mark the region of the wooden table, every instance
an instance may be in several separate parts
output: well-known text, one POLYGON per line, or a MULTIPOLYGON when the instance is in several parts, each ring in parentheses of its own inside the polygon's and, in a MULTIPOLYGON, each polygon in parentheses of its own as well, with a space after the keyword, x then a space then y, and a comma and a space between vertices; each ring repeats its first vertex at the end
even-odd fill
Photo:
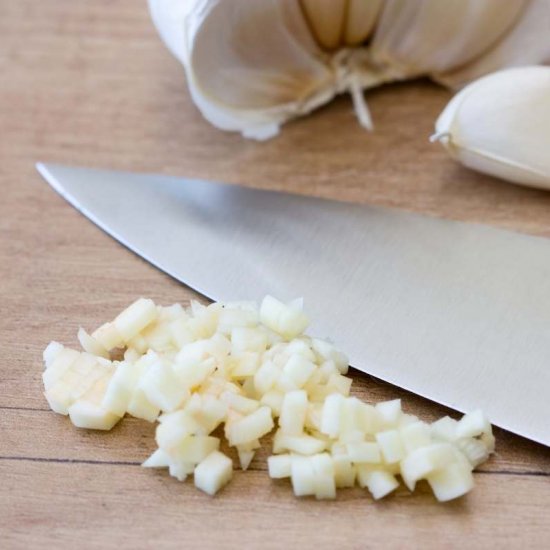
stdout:
MULTIPOLYGON (((349 98, 344 97, 305 120, 289 124, 280 137, 261 145, 214 129, 201 118, 188 97, 181 68, 161 44, 151 24, 143 1, 2 0, 0 23, 0 309, 1 388, 0 397, 0 539, 2 548, 143 548, 147 547, 230 548, 299 548, 434 547, 548 547, 550 540, 550 449, 497 430, 498 452, 475 476, 477 488, 464 499, 441 506, 426 489, 412 496, 404 490, 377 504, 360 489, 343 491, 335 503, 294 499, 287 482, 271 482, 266 475, 265 452, 255 459, 249 472, 237 471, 233 483, 213 499, 161 472, 145 471, 138 466, 154 448, 154 426, 128 417, 109 434, 76 430, 66 418, 49 411, 41 392, 41 352, 51 338, 74 346, 79 325, 92 329, 142 294, 163 303, 186 302, 195 294, 124 249, 73 210, 42 181, 32 166, 38 160, 185 175, 340 199, 398 207, 456 219, 471 220, 550 236, 550 193, 520 188, 469 172, 450 161, 439 146, 427 143, 435 118, 449 98, 449 93, 426 82, 390 86, 367 94, 377 128, 374 134, 363 132, 354 119, 349 98)), ((373 401, 400 396, 407 410, 428 419, 448 413, 444 408, 356 372, 356 393, 373 401)))

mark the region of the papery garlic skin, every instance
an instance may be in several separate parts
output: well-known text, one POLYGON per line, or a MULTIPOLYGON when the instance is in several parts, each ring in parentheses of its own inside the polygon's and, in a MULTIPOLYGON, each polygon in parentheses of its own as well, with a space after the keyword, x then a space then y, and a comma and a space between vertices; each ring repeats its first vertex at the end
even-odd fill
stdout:
POLYGON ((540 66, 511 68, 488 75, 467 86, 453 98, 436 121, 436 132, 432 139, 440 141, 454 158, 469 168, 518 184, 550 189, 550 67, 540 66))
POLYGON ((188 15, 193 6, 191 2, 183 2, 180 0, 164 0, 160 1, 154 0, 149 0, 149 6, 150 14, 154 24, 158 31, 161 38, 166 46, 175 57, 182 63, 184 63, 184 51, 186 50, 185 43, 184 27, 183 22, 188 15))

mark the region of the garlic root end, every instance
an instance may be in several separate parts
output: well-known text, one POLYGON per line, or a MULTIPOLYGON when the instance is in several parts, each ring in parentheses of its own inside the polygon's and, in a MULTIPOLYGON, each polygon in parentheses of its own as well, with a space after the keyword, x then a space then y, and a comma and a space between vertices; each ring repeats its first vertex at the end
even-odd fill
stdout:
POLYGON ((354 110, 360 125, 369 131, 373 131, 374 127, 370 111, 364 97, 363 90, 358 81, 354 80, 350 86, 350 92, 352 99, 354 110))
POLYGON ((451 137, 451 136, 450 132, 436 132, 430 136, 429 140, 431 143, 440 142, 444 143, 449 141, 451 137))

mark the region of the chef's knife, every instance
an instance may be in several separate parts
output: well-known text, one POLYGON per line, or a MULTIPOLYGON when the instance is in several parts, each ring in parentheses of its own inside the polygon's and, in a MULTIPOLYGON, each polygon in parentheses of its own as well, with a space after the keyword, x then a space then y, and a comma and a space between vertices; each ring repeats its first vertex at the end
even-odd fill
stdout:
POLYGON ((401 211, 318 199, 189 179, 39 164, 38 171, 64 198, 114 238, 167 273, 213 300, 260 299, 268 293, 285 300, 302 295, 313 322, 310 332, 331 339, 349 355, 353 367, 463 412, 482 407, 494 424, 550 446, 550 240, 479 225, 431 218, 401 211))

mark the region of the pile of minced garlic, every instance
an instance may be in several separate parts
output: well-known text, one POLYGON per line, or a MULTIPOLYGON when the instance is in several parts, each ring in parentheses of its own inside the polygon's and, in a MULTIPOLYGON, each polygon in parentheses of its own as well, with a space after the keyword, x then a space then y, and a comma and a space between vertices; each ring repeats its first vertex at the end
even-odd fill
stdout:
POLYGON ((170 474, 181 481, 193 473, 195 486, 212 496, 232 479, 233 461, 219 450, 222 431, 229 445, 236 448, 241 468, 247 469, 266 434, 275 429, 272 453, 267 462, 271 478, 290 478, 296 496, 312 495, 319 499, 336 498, 336 489, 357 485, 367 488, 376 500, 396 490, 400 479, 412 492, 418 480, 427 480, 438 500, 445 501, 460 497, 473 488, 472 470, 488 458, 495 445, 490 424, 481 410, 464 415, 459 422, 446 416, 430 424, 402 411, 399 399, 371 405, 349 395, 352 379, 346 376, 349 360, 329 342, 303 334, 309 323, 299 299, 286 304, 268 295, 259 306, 254 302, 215 303, 205 306, 193 301, 188 310, 177 304, 164 308, 142 297, 91 335, 80 329, 78 335, 83 353, 51 341, 44 352, 45 369, 43 376, 46 397, 53 411, 68 416, 76 427, 109 431, 125 414, 157 423, 156 434, 157 449, 142 466, 169 469, 170 474), (115 350, 123 360, 113 360, 115 350))

